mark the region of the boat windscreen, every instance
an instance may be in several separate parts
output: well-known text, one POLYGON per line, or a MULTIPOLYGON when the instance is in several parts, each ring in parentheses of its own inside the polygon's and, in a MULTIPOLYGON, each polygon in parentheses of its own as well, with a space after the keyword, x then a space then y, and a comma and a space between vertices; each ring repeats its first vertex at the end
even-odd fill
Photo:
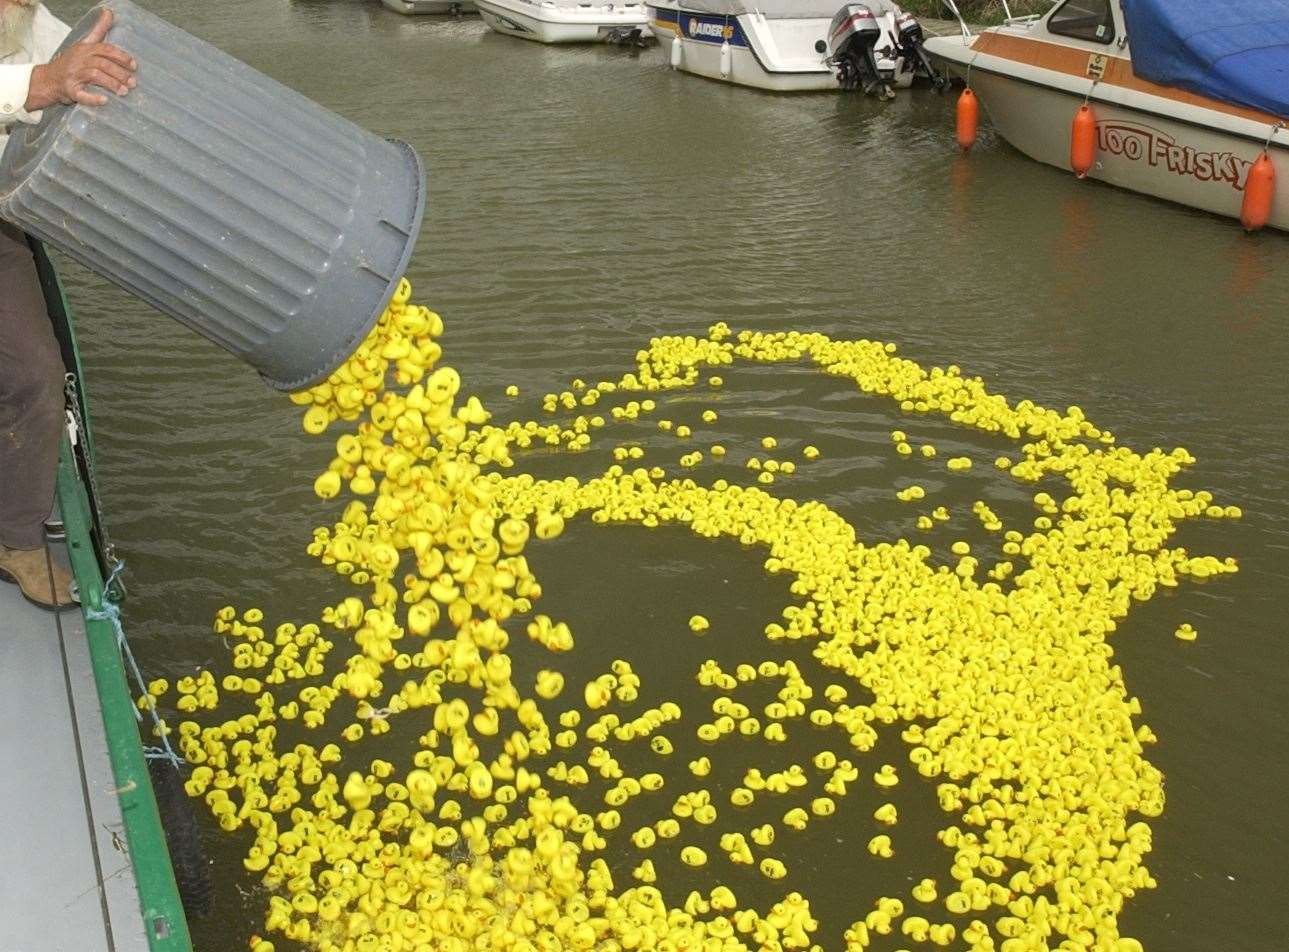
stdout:
MULTIPOLYGON (((735 16, 743 14, 761 13, 768 19, 830 19, 847 4, 845 0, 679 0, 678 6, 682 12, 705 14, 715 16, 735 16)), ((880 15, 895 6, 890 0, 866 0, 865 4, 875 13, 880 15)))
POLYGON ((1254 108, 1282 117, 1289 117, 1289 0, 1122 0, 1134 73, 1143 79, 1182 89, 1225 102, 1254 108))

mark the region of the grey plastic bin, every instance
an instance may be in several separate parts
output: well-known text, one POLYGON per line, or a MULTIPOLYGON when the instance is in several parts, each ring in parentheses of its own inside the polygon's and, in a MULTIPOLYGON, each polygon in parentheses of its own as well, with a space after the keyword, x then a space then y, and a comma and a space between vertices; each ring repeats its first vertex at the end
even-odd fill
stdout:
POLYGON ((76 24, 64 47, 86 35, 104 6, 115 13, 109 39, 138 60, 137 89, 100 107, 60 106, 46 110, 39 124, 16 127, 0 161, 0 215, 115 282, 252 365, 274 387, 291 391, 325 379, 360 343, 380 316, 407 264, 420 228, 425 198, 425 173, 415 152, 405 143, 380 139, 127 0, 105 0, 76 24))

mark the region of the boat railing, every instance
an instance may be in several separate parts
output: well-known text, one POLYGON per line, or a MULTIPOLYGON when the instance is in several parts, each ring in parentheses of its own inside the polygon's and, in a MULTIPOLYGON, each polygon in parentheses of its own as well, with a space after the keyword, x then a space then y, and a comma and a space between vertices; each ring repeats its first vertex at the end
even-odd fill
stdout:
MULTIPOLYGON (((941 0, 945 7, 949 10, 960 25, 962 36, 964 40, 970 40, 972 36, 971 31, 954 0, 941 0)), ((1006 9, 1005 0, 1004 5, 1006 9)))
MULTIPOLYGON (((1001 0, 1004 13, 1003 25, 1010 26, 1025 26, 1041 20, 1047 14, 1041 13, 1018 15, 1013 15, 1007 0, 1001 0)), ((973 35, 969 26, 960 11, 955 0, 942 0, 943 5, 950 11, 959 24, 963 38, 968 41, 973 35)), ((1060 0, 1048 0, 1053 6, 1060 0)))
MULTIPOLYGON (((1035 13, 1016 16, 1012 15, 1006 0, 1002 0, 1005 15, 1003 23, 1007 26, 1021 26, 1033 23, 1045 17, 1047 13, 1035 13)), ((1059 0, 1049 0, 1049 3, 1054 7, 1059 0)))

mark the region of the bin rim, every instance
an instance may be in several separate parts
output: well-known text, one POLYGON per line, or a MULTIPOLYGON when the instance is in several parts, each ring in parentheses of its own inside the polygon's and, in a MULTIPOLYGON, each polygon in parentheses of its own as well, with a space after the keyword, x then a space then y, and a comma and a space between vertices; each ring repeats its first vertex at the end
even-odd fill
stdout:
POLYGON ((261 374, 261 378, 271 387, 280 391, 291 392, 307 389, 324 381, 349 357, 366 338, 388 305, 404 275, 416 246, 423 220, 426 202, 426 175, 423 161, 414 148, 403 139, 387 138, 388 142, 401 148, 413 167, 416 188, 415 209, 407 234, 408 238, 389 284, 373 312, 347 341, 323 361, 321 372, 294 380, 277 380, 261 374))
MULTIPOLYGON (((45 107, 41 112, 41 121, 34 123, 16 123, 11 129, 5 148, 0 149, 0 170, 4 169, 4 160, 12 148, 13 156, 9 164, 15 167, 10 170, 10 187, 4 188, 5 177, 0 174, 0 202, 8 198, 22 185, 24 180, 44 163, 52 149, 41 148, 39 141, 32 143, 32 138, 55 126, 59 117, 66 112, 74 111, 79 103, 58 102, 45 107), (29 167, 25 168, 19 164, 19 154, 25 148, 31 153, 23 159, 29 167)), ((100 0, 72 24, 66 37, 59 43, 51 57, 51 61, 82 40, 92 29, 102 11, 113 7, 115 0, 100 0)), ((111 91, 95 82, 91 84, 105 94, 111 91)))

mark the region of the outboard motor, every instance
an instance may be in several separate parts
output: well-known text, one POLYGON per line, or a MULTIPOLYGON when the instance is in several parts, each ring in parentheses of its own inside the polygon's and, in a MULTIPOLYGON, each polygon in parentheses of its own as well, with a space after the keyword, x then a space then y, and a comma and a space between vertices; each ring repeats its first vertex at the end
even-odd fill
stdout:
POLYGON ((832 51, 830 62, 838 69, 838 81, 843 89, 863 88, 865 92, 871 92, 880 87, 884 96, 894 95, 880 76, 874 51, 882 32, 876 17, 868 6, 861 4, 847 4, 834 16, 829 29, 829 46, 832 51))
POLYGON ((916 18, 910 13, 901 11, 895 20, 895 30, 899 44, 899 51, 906 63, 916 64, 916 71, 926 76, 937 90, 942 89, 946 84, 945 78, 935 71, 923 46, 924 32, 916 18))

